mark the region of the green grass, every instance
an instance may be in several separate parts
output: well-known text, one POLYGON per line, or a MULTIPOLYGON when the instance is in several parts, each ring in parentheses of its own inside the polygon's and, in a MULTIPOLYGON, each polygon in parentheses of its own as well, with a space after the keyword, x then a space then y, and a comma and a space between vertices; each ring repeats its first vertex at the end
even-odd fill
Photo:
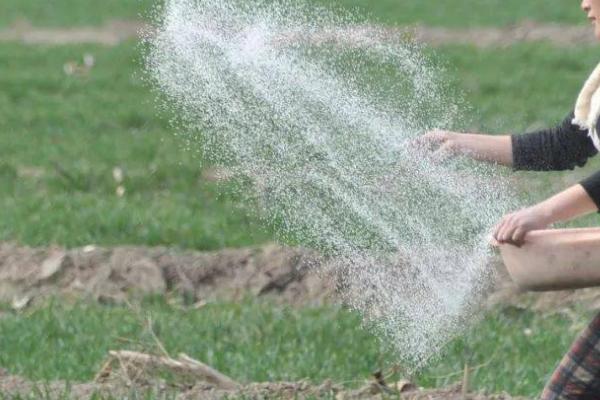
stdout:
POLYGON ((340 0, 339 2, 322 0, 317 0, 322 4, 332 4, 345 9, 356 10, 358 15, 367 15, 376 21, 396 25, 402 25, 419 23, 427 25, 458 28, 484 26, 503 26, 513 24, 525 20, 571 24, 585 23, 586 19, 580 9, 578 2, 559 0, 455 0, 433 1, 411 0, 382 0, 374 2, 365 0, 340 0))
POLYGON ((5 349, 0 356, 0 364, 16 373, 43 380, 57 379, 84 380, 92 378, 109 350, 122 348, 157 351, 156 345, 145 325, 146 318, 151 316, 154 331, 169 352, 174 355, 184 352, 203 361, 243 382, 310 378, 319 381, 329 378, 344 382, 368 375, 373 368, 377 368, 383 353, 379 351, 376 340, 366 331, 359 329, 359 317, 335 308, 319 308, 298 310, 250 300, 237 304, 224 303, 210 304, 198 310, 175 308, 158 298, 144 303, 139 312, 120 306, 109 307, 85 303, 69 306, 56 303, 36 310, 27 315, 11 315, 0 318, 0 348, 5 349))
MULTIPOLYGON (((563 0, 448 0, 442 1, 402 0, 381 0, 376 2, 364 0, 309 0, 316 3, 344 10, 351 10, 362 16, 366 16, 370 19, 388 24, 408 24, 421 23, 437 26, 460 27, 483 26, 502 26, 528 20, 574 24, 585 23, 586 19, 580 10, 578 2, 563 0)), ((151 5, 162 2, 158 0, 105 0, 101 2, 90 0, 49 0, 41 2, 37 0, 3 0, 0 4, 0 27, 10 24, 19 19, 27 19, 37 26, 63 26, 92 24, 96 25, 115 18, 127 19, 140 18, 147 15, 151 5)))
MULTIPOLYGON (((139 77, 139 55, 135 45, 130 43, 113 48, 90 46, 47 47, 6 44, 0 45, 0 132, 0 240, 12 240, 31 245, 57 244, 71 247, 92 243, 105 245, 124 244, 169 245, 201 249, 211 249, 260 243, 271 239, 272 235, 241 209, 239 197, 220 194, 217 185, 202 178, 203 162, 195 152, 184 150, 184 141, 175 135, 164 114, 157 113, 153 95, 139 77), (85 76, 66 76, 62 66, 70 60, 79 61, 84 53, 94 53, 97 65, 85 76), (125 197, 118 197, 111 170, 118 166, 125 171, 125 197)), ((548 45, 530 44, 501 49, 481 50, 460 45, 437 49, 437 59, 448 67, 447 75, 465 95, 473 110, 464 123, 467 129, 488 132, 521 132, 556 123, 570 111, 580 87, 597 60, 595 54, 587 49, 556 49, 548 45)), ((593 159, 586 168, 572 173, 524 174, 533 202, 600 168, 600 160, 593 159)), ((581 220, 581 224, 597 223, 597 216, 581 220)))
POLYGON ((0 4, 0 26, 6 26, 18 20, 27 20, 38 26, 67 26, 90 25, 99 25, 111 19, 141 19, 157 1, 151 0, 104 0, 100 2, 92 0, 48 0, 44 1, 32 0, 3 0, 0 4))
MULTIPOLYGON (((361 328, 358 316, 342 309, 332 307, 296 309, 250 300, 241 304, 219 303, 210 304, 198 310, 185 310, 171 306, 162 299, 156 298, 143 304, 139 311, 120 306, 104 306, 86 303, 67 305, 56 302, 23 315, 9 314, 0 318, 0 364, 11 372, 42 381, 58 379, 77 381, 93 379, 109 349, 124 349, 157 352, 156 343, 147 328, 147 317, 153 321, 153 330, 170 354, 184 352, 209 364, 241 382, 308 379, 317 383, 329 379, 352 386, 359 385, 378 369, 388 370, 396 363, 392 354, 379 344, 376 338, 361 328)), ((466 337, 452 342, 440 359, 414 377, 418 384, 427 387, 448 385, 460 381, 465 363, 472 368, 471 379, 473 390, 492 392, 507 391, 511 394, 533 396, 538 394, 552 370, 585 322, 585 317, 579 316, 575 322, 558 315, 546 316, 512 308, 495 310, 472 329, 466 337), (524 333, 527 328, 532 330, 530 336, 524 333)))
POLYGON ((265 240, 268 236, 256 227, 257 223, 238 210, 235 198, 218 196, 216 184, 201 178, 203 165, 194 152, 183 150, 183 141, 175 137, 164 118, 159 117, 151 95, 138 76, 135 45, 127 45, 111 49, 82 46, 51 48, 2 45, 0 60, 1 75, 0 112, 0 203, 3 211, 0 226, 0 240, 15 239, 24 243, 39 245, 57 243, 71 246, 100 241, 107 244, 129 243, 166 244, 207 249, 245 245, 265 240), (87 76, 66 76, 63 71, 64 62, 80 59, 85 51, 96 55, 97 67, 87 76), (125 196, 120 198, 115 194, 116 186, 111 171, 118 166, 125 171, 125 196))

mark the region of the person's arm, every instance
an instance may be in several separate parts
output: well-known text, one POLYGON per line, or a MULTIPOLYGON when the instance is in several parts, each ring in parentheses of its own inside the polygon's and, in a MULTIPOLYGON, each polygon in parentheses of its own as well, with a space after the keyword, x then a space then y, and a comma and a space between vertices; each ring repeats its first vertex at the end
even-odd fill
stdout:
POLYGON ((508 243, 519 245, 523 243, 525 236, 530 230, 543 229, 554 223, 568 221, 575 218, 598 210, 598 203, 599 199, 592 198, 583 184, 577 184, 550 198, 533 206, 518 211, 505 216, 500 221, 493 229, 492 237, 498 243, 508 243))
POLYGON ((598 152, 587 132, 572 123, 573 113, 571 113, 558 125, 552 128, 534 132, 511 136, 513 152, 513 169, 518 170, 526 170, 541 171, 574 169, 576 166, 581 167, 586 164, 587 160, 598 152))
POLYGON ((512 147, 511 138, 508 134, 503 136, 482 134, 462 133, 436 130, 428 133, 418 139, 419 143, 430 148, 435 148, 434 155, 435 158, 443 158, 454 155, 465 155, 476 160, 500 164, 507 166, 512 166, 512 147))
POLYGON ((522 244, 527 233, 532 230, 545 228, 557 222, 565 222, 586 214, 600 210, 600 171, 581 181, 581 182, 550 198, 533 206, 504 216, 493 229, 492 237, 494 244, 503 243, 522 244))
POLYGON ((418 142, 430 148, 436 148, 434 155, 440 157, 446 157, 450 155, 465 155, 478 160, 496 163, 512 167, 516 170, 559 170, 572 169, 576 166, 583 166, 589 157, 595 155, 597 151, 587 133, 572 124, 572 113, 559 124, 553 128, 523 134, 498 136, 492 135, 436 131, 430 132, 419 138, 418 142))

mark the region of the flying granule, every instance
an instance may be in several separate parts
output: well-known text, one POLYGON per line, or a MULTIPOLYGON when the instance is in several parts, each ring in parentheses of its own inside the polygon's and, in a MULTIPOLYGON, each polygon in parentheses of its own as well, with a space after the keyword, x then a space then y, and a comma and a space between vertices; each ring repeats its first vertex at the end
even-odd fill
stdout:
POLYGON ((420 365, 468 325, 492 280, 486 236, 493 223, 516 205, 507 184, 493 168, 460 160, 434 161, 410 142, 413 138, 434 127, 449 128, 461 122, 461 104, 419 46, 401 37, 396 38, 355 18, 294 1, 190 0, 168 0, 155 14, 155 27, 145 40, 145 63, 148 81, 157 90, 162 105, 174 112, 177 129, 184 133, 188 147, 200 150, 205 160, 235 176, 239 193, 245 196, 247 205, 275 230, 281 242, 299 244, 319 251, 341 278, 340 291, 345 303, 362 314, 365 322, 411 367, 420 365))

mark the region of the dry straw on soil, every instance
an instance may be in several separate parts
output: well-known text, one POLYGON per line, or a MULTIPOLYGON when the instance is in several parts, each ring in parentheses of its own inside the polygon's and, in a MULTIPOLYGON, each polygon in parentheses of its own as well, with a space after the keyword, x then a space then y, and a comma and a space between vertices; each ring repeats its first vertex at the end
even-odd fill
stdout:
MULTIPOLYGON (((255 399, 273 398, 277 399, 334 398, 338 400, 349 399, 379 399, 389 397, 407 400, 505 400, 518 399, 505 394, 495 395, 485 395, 470 393, 465 386, 467 382, 466 375, 462 383, 446 389, 426 390, 418 388, 407 381, 386 382, 383 373, 375 373, 371 381, 365 382, 359 389, 348 389, 327 381, 317 385, 306 381, 288 382, 238 383, 207 365, 184 354, 180 354, 177 359, 166 356, 159 356, 129 351, 111 351, 101 370, 93 382, 69 384, 68 392, 72 398, 88 399, 96 395, 117 397, 126 396, 133 391, 143 392, 149 390, 159 394, 167 394, 177 399, 222 399, 236 397, 255 399), (168 383, 161 378, 166 373, 172 377, 168 383)), ((0 392, 6 395, 19 395, 26 396, 32 393, 44 393, 46 399, 63 398, 67 385, 62 381, 40 383, 32 382, 22 378, 5 374, 0 369, 0 392)))

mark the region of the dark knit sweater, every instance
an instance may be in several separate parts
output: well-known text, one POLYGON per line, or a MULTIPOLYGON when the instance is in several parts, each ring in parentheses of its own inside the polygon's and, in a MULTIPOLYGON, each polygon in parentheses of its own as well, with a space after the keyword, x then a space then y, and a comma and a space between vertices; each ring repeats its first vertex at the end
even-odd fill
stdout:
MULTIPOLYGON (((554 128, 534 132, 511 136, 513 153, 513 169, 518 170, 529 170, 542 171, 574 169, 576 166, 581 167, 587 162, 588 158, 598 153, 587 133, 587 130, 582 130, 571 122, 575 113, 571 113, 566 119, 554 128)), ((580 183, 600 210, 600 170, 594 174, 580 182, 580 183)))

